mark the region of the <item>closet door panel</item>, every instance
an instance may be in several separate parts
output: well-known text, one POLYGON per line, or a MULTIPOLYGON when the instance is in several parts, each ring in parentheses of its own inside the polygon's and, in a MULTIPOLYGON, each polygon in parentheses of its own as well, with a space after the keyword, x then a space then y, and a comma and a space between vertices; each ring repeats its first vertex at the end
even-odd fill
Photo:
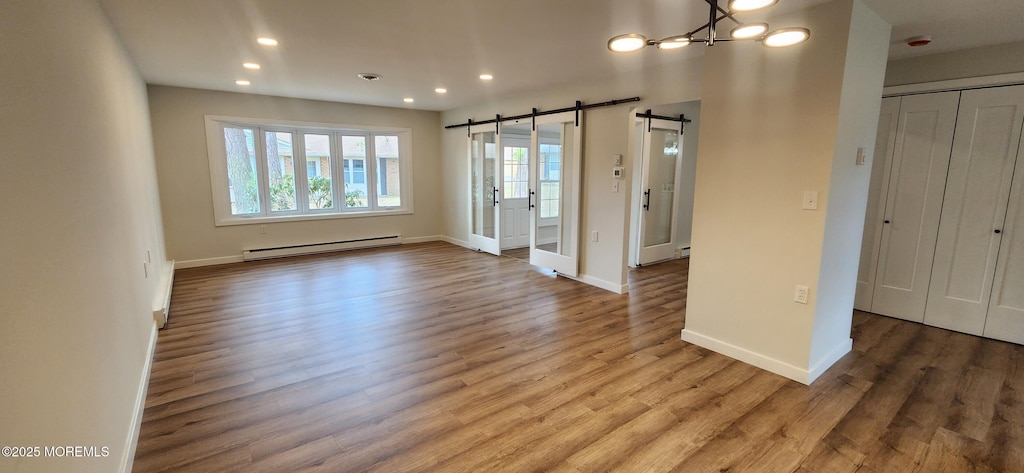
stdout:
POLYGON ((983 334, 1002 233, 994 233, 1003 226, 1024 117, 1024 87, 1005 87, 962 92, 940 221, 925 320, 927 324, 978 335, 983 334))
POLYGON ((882 216, 885 210, 885 197, 888 191, 891 165, 895 147, 901 97, 890 97, 882 100, 874 152, 871 165, 871 174, 862 240, 862 244, 854 307, 859 310, 870 311, 874 287, 874 281, 877 265, 882 227, 882 216))
POLYGON ((1024 147, 1019 148, 1011 191, 1008 201, 1006 217, 1001 230, 1002 235, 984 332, 984 336, 1016 343, 1024 344, 1024 147))
POLYGON ((959 91, 902 97, 895 148, 885 206, 871 312, 919 322, 923 321, 943 195, 951 148, 959 98, 959 91))

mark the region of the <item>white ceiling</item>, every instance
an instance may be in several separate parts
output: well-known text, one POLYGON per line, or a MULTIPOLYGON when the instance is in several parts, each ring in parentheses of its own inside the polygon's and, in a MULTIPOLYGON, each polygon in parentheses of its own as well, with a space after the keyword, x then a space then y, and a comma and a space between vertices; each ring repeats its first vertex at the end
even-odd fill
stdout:
MULTIPOLYGON (((649 49, 628 55, 612 54, 605 48, 608 37, 633 31, 657 38, 687 32, 706 22, 709 7, 701 0, 413 0, 100 0, 148 83, 431 110, 447 110, 510 93, 610 75, 703 54, 703 46, 696 45, 670 52, 649 49), (281 42, 271 49, 255 44, 256 36, 272 36, 281 42), (370 83, 355 77, 359 72, 378 72, 384 79, 370 83), (262 70, 253 73, 242 68, 243 61, 261 63, 262 70), (496 76, 489 84, 477 79, 485 71, 496 76), (251 79, 251 87, 236 86, 236 79, 251 79), (447 95, 435 94, 434 87, 447 87, 447 95), (414 104, 402 103, 403 97, 414 97, 414 104)), ((890 59, 1024 40, 1024 0, 862 0, 894 27, 890 59), (933 34, 934 42, 926 47, 909 49, 902 40, 921 34, 933 34)), ((821 3, 826 0, 783 0, 770 12, 774 14, 821 3)), ((767 14, 758 12, 741 15, 741 20, 756 21, 767 14)))

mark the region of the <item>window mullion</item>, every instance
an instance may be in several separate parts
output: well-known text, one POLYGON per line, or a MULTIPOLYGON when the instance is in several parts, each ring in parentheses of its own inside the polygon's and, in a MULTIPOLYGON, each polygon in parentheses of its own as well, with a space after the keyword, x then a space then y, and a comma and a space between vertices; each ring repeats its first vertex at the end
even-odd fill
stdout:
POLYGON ((335 204, 335 211, 344 213, 347 209, 344 190, 345 183, 344 174, 344 156, 342 155, 341 134, 337 132, 329 133, 330 139, 330 151, 332 158, 330 163, 332 179, 331 181, 332 195, 332 200, 335 204))
POLYGON ((271 215, 271 205, 269 175, 267 164, 266 137, 267 128, 257 127, 255 129, 254 143, 256 154, 258 196, 260 204, 260 215, 264 217, 271 215))
POLYGON ((309 202, 308 198, 309 186, 308 180, 305 135, 305 131, 301 129, 296 129, 295 134, 297 137, 296 144, 293 148, 293 163, 296 186, 296 195, 297 205, 300 213, 305 214, 309 213, 309 202))
POLYGON ((377 171, 378 159, 376 155, 375 142, 376 135, 372 133, 366 135, 366 148, 365 179, 367 186, 367 191, 368 195, 367 199, 369 210, 374 211, 379 210, 377 198, 377 190, 378 180, 377 171))

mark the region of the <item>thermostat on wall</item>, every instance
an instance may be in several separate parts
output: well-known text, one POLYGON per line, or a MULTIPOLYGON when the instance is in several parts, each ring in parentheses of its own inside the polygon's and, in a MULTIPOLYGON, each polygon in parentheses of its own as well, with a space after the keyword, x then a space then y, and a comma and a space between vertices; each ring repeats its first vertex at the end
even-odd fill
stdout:
POLYGON ((624 179, 624 168, 622 167, 614 167, 613 170, 613 177, 617 179, 624 179))

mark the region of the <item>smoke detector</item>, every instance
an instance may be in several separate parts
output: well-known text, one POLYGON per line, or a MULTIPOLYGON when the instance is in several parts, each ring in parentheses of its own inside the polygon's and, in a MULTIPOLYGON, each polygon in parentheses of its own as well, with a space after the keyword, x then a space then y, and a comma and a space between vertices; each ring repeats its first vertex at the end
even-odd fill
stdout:
POLYGON ((928 45, 932 40, 932 36, 928 35, 918 36, 912 37, 907 39, 906 42, 909 46, 914 47, 928 45))
POLYGON ((356 75, 362 79, 369 81, 375 81, 381 79, 381 75, 374 73, 360 73, 356 75))

